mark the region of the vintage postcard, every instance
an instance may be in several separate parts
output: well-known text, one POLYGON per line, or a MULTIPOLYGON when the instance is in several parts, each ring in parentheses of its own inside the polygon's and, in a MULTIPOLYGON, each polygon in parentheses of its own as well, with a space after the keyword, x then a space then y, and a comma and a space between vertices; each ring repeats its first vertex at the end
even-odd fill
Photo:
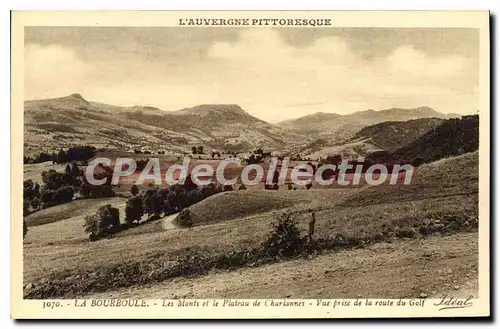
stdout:
POLYGON ((489 13, 485 11, 366 11, 260 11, 22 12, 12 12, 11 192, 12 196, 11 317, 19 319, 45 318, 180 319, 483 317, 490 316, 490 91, 489 13))

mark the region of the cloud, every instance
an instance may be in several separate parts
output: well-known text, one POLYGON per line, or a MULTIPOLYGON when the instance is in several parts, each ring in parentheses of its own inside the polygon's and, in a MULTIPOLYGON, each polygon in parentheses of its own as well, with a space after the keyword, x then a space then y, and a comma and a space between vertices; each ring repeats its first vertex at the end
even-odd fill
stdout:
POLYGON ((150 46, 153 56, 133 59, 126 54, 114 54, 112 58, 103 57, 82 59, 72 48, 56 45, 44 46, 27 44, 25 52, 26 72, 26 98, 39 98, 53 97, 78 92, 87 98, 117 105, 147 104, 167 110, 171 110, 204 103, 237 103, 254 115, 265 120, 277 121, 304 115, 319 111, 327 112, 346 113, 370 108, 381 109, 392 107, 415 107, 427 105, 444 112, 470 113, 477 109, 477 61, 453 53, 436 55, 427 53, 410 44, 396 45, 385 57, 378 54, 367 59, 350 46, 349 40, 338 36, 323 36, 306 45, 296 46, 286 42, 276 29, 256 28, 239 30, 238 40, 212 42, 199 57, 174 51, 166 53, 154 53, 154 47, 150 46), (303 104, 303 106, 289 106, 289 104, 303 104))
POLYGON ((448 56, 441 56, 431 57, 409 45, 405 45, 396 49, 387 59, 389 65, 392 72, 415 75, 419 77, 430 77, 434 79, 454 77, 461 74, 465 65, 466 59, 461 56, 456 56, 452 55, 448 56))
MULTIPOLYGON (((445 112, 472 112, 476 99, 473 83, 467 81, 471 63, 464 57, 455 55, 443 56, 432 56, 421 51, 410 45, 402 45, 395 49, 386 57, 367 60, 352 50, 346 40, 340 37, 321 37, 306 47, 295 48, 283 41, 276 30, 260 29, 242 32, 238 41, 234 43, 222 42, 214 44, 209 51, 209 56, 220 66, 216 69, 226 72, 226 78, 231 81, 238 81, 238 76, 245 81, 245 93, 251 94, 253 99, 249 99, 257 115, 270 117, 269 108, 275 109, 290 103, 321 103, 322 105, 282 110, 282 117, 303 115, 310 112, 319 111, 344 113, 369 108, 379 109, 399 106, 414 107, 428 105, 445 112), (464 88, 469 90, 468 94, 463 93, 464 88)), ((233 85, 232 95, 238 95, 240 90, 233 85)))
POLYGON ((92 73, 92 67, 78 57, 74 50, 57 45, 43 46, 35 44, 27 44, 25 47, 25 99, 29 99, 55 97, 61 96, 75 92, 83 86, 90 80, 92 73))

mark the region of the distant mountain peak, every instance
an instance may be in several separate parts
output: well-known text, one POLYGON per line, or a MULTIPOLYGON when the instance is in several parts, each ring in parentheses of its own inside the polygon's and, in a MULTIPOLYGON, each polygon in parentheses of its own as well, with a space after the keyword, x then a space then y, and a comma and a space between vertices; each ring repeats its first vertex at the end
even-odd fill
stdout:
POLYGON ((85 100, 82 96, 81 94, 77 93, 73 93, 70 95, 66 97, 71 98, 75 98, 83 100, 85 100))

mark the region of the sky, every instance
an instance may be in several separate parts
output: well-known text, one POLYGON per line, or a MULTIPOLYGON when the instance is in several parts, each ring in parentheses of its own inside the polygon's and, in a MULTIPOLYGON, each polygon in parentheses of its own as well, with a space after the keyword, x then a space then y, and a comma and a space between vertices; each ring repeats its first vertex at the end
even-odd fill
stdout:
POLYGON ((440 112, 465 114, 478 112, 479 31, 475 29, 444 28, 400 28, 396 29, 344 28, 270 28, 106 27, 26 27, 25 35, 25 100, 59 97, 78 92, 87 100, 122 106, 147 105, 170 111, 202 104, 238 104, 249 113, 261 119, 272 122, 295 118, 317 112, 327 112, 345 114, 368 109, 380 110, 393 107, 406 108, 429 106, 440 112))

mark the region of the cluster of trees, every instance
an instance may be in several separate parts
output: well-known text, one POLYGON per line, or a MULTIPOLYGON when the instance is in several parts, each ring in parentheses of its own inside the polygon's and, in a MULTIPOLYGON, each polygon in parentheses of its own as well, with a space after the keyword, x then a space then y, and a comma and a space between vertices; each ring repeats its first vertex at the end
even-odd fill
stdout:
POLYGON ((265 152, 261 149, 263 148, 258 148, 258 149, 252 152, 248 159, 246 159, 247 164, 255 164, 262 163, 265 158, 271 156, 271 153, 269 152, 265 152))
POLYGON ((109 235, 118 232, 121 228, 119 216, 119 210, 113 207, 109 204, 101 206, 94 215, 86 216, 84 225, 86 234, 89 234, 89 240, 94 241, 101 237, 109 235))
POLYGON ((227 191, 232 191, 233 187, 229 185, 224 186, 218 185, 212 183, 206 186, 200 188, 186 180, 186 183, 182 185, 178 184, 163 188, 155 187, 151 186, 141 193, 135 184, 131 189, 132 196, 128 199, 125 211, 125 221, 130 224, 138 222, 145 213, 149 219, 156 219, 163 215, 167 215, 179 212, 186 208, 203 200, 215 194, 227 191))
MULTIPOLYGON (((154 154, 154 152, 148 150, 144 150, 144 151, 138 149, 134 149, 134 153, 137 154, 154 154)), ((163 150, 161 151, 157 151, 156 154, 160 155, 164 155, 165 153, 165 151, 163 150)))
POLYGON ((66 151, 62 149, 57 153, 53 152, 49 154, 50 153, 45 152, 41 152, 37 155, 31 156, 24 156, 23 159, 24 164, 28 164, 39 163, 49 161, 56 163, 68 163, 76 161, 86 161, 92 158, 96 155, 96 148, 93 146, 77 146, 73 147, 69 147, 66 151))
POLYGON ((125 210, 124 224, 120 224, 120 217, 119 210, 108 204, 99 208, 95 215, 85 217, 85 233, 90 234, 89 238, 92 241, 102 237, 109 236, 119 231, 139 224, 146 214, 146 221, 158 220, 163 214, 164 216, 179 212, 194 204, 199 202, 208 197, 221 192, 234 190, 230 185, 224 186, 212 184, 199 188, 195 185, 188 182, 182 185, 173 185, 166 188, 162 188, 150 186, 145 190, 141 192, 135 184, 130 191, 132 195, 128 198, 125 210))
POLYGON ((58 172, 52 169, 42 172, 42 186, 34 182, 30 179, 23 182, 23 212, 24 216, 41 209, 69 202, 73 200, 75 193, 79 191, 82 196, 86 198, 113 197, 115 193, 111 185, 111 178, 113 174, 112 168, 104 165, 100 166, 101 170, 94 175, 96 179, 107 178, 106 184, 98 186, 88 182, 75 161, 70 164, 67 164, 64 172, 58 172))
POLYGON ((199 147, 193 146, 192 149, 192 154, 204 154, 204 150, 203 146, 197 146, 199 147))
POLYGON ((54 170, 44 171, 42 174, 43 187, 29 179, 23 182, 23 214, 26 215, 35 211, 52 206, 68 202, 72 200, 76 189, 82 184, 80 178, 82 174, 75 162, 66 166, 64 174, 54 170))
POLYGON ((297 155, 292 155, 290 158, 291 161, 311 161, 311 158, 305 158, 301 157, 301 155, 299 154, 295 154, 297 155))
POLYGON ((104 184, 100 185, 94 185, 89 183, 84 175, 81 176, 82 181, 80 189, 80 194, 85 198, 95 198, 112 197, 116 195, 113 189, 111 184, 112 178, 114 172, 112 168, 108 166, 103 164, 99 164, 97 168, 97 172, 94 172, 94 178, 99 180, 105 178, 106 180, 104 184))

